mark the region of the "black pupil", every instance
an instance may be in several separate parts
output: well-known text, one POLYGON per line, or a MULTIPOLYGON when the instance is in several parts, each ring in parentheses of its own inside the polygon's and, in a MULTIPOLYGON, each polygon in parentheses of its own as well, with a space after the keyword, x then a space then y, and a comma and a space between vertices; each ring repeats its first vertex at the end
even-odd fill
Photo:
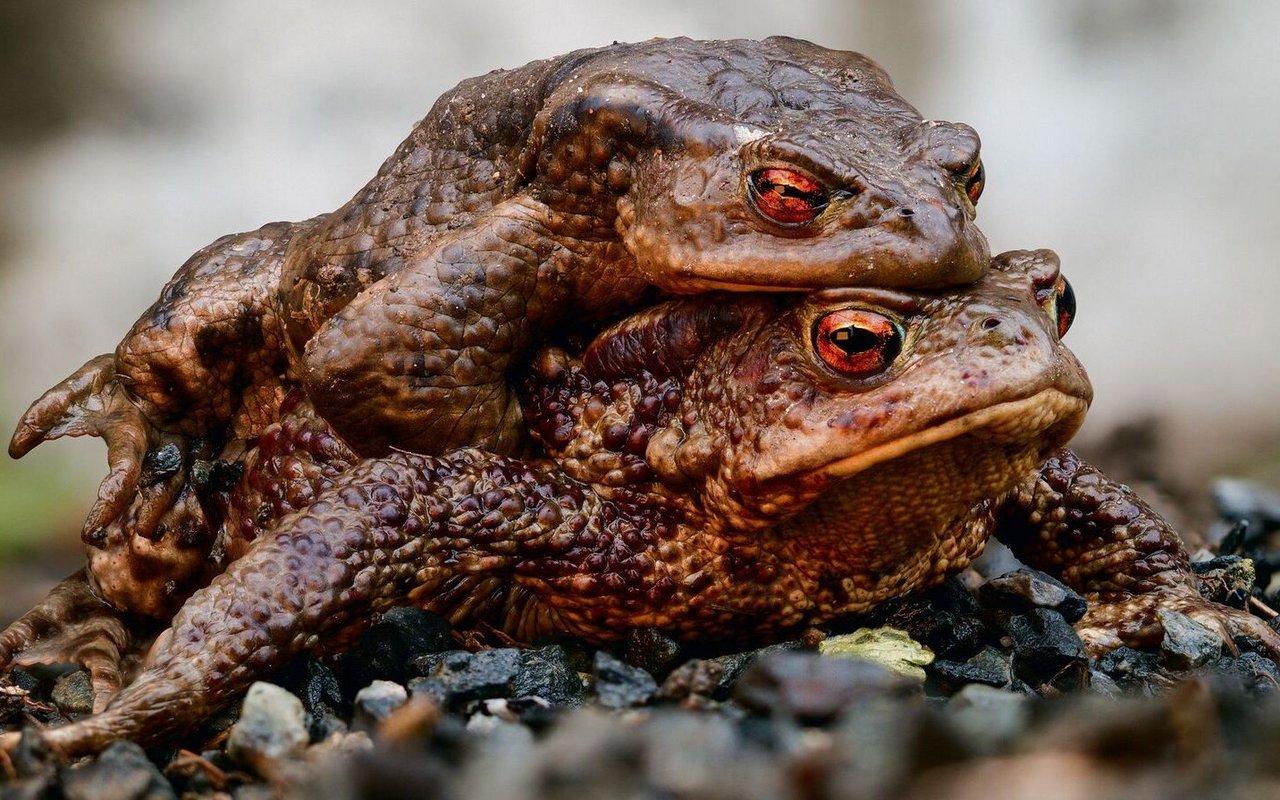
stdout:
POLYGON ((830 342, 846 354, 850 356, 878 349, 882 343, 880 337, 872 331, 854 326, 848 326, 833 330, 829 337, 830 342))
POLYGON ((1062 281, 1062 286, 1057 301, 1057 309, 1060 320, 1063 320, 1068 326, 1074 318, 1076 313, 1076 300, 1074 292, 1069 282, 1064 278, 1062 281))

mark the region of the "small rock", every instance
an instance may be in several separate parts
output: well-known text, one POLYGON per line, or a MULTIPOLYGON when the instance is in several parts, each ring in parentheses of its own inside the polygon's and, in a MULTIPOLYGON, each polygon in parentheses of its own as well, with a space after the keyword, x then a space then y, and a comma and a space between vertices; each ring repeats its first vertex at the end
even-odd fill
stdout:
POLYGON ((513 680, 512 693, 513 697, 539 697, 555 705, 578 705, 584 700, 586 690, 578 673, 572 666, 564 649, 557 644, 534 650, 520 651, 519 665, 513 680))
POLYGON ((1156 613, 1164 631, 1161 643, 1161 652, 1165 665, 1176 670, 1188 670, 1199 667, 1220 656, 1222 648, 1222 639, 1217 633, 1209 629, 1182 613, 1169 609, 1160 608, 1156 613))
POLYGON ((987 637, 985 623, 978 617, 980 609, 970 593, 956 581, 950 581, 923 594, 891 600, 871 612, 866 618, 867 625, 878 627, 889 627, 905 631, 911 638, 927 647, 940 658, 963 661, 980 651, 987 637))
POLYGON ((721 675, 712 696, 715 700, 724 700, 729 698, 738 679, 758 658, 772 652, 791 652, 808 650, 800 641, 791 641, 768 646, 764 648, 733 654, 729 654, 708 659, 708 663, 720 669, 721 675))
POLYGON ((1253 693, 1270 693, 1280 690, 1280 667, 1270 659, 1256 653, 1246 652, 1237 657, 1221 657, 1206 665, 1204 671, 1210 679, 1218 678, 1236 682, 1240 688, 1253 693))
POLYGON ((308 716, 308 726, 311 739, 318 742, 326 739, 334 732, 345 730, 346 726, 344 719, 350 712, 350 698, 344 695, 339 680, 325 662, 307 656, 294 662, 275 679, 284 687, 301 699, 308 716))
POLYGON ((979 684, 998 688, 1007 686, 1011 679, 1011 670, 1010 655, 996 648, 988 646, 967 661, 961 662, 938 659, 929 667, 929 673, 946 688, 954 690, 967 684, 979 684))
POLYGON ((644 670, 658 678, 666 677, 676 664, 683 648, 677 643, 654 628, 633 630, 626 641, 625 658, 627 662, 644 670))
POLYGON ((1128 647, 1121 647, 1104 654, 1097 662, 1097 669, 1116 680, 1121 686, 1128 687, 1146 686, 1154 682, 1162 686, 1167 684, 1169 679, 1162 671, 1159 664, 1160 660, 1158 654, 1135 650, 1128 647))
POLYGON ((735 685, 734 696, 746 709, 764 713, 777 713, 791 716, 803 723, 819 725, 829 723, 854 701, 864 697, 890 695, 896 697, 918 696, 921 692, 920 684, 912 679, 893 674, 881 666, 866 661, 825 657, 811 653, 773 652, 758 658, 735 685))
POLYGON ((641 705, 649 701, 657 691, 657 685, 652 675, 640 668, 631 666, 603 651, 597 651, 594 662, 595 688, 598 702, 607 708, 618 709, 641 705))
POLYGON ((397 607, 386 612, 381 619, 364 633, 353 649, 336 660, 344 686, 350 694, 378 679, 403 683, 412 675, 405 667, 416 659, 429 654, 439 653, 455 646, 450 639, 448 622, 438 615, 411 607, 397 607))
POLYGON ((64 772, 62 778, 62 795, 69 800, 169 800, 177 797, 169 782, 149 759, 142 748, 130 742, 119 741, 110 745, 93 762, 64 772))
POLYGON ((58 678, 51 693, 51 700, 66 714, 92 714, 93 707, 94 693, 89 674, 86 670, 76 670, 58 678))
POLYGON ((896 674, 920 681, 925 680, 926 674, 923 667, 933 662, 935 656, 931 651, 911 638, 906 632, 890 627, 864 628, 849 634, 830 637, 823 641, 818 649, 821 655, 858 659, 877 664, 896 674))
POLYGON ((404 686, 390 681, 379 680, 360 690, 355 697, 354 708, 355 717, 353 721, 359 726, 370 729, 388 716, 407 701, 408 693, 404 686))
POLYGON ((720 685, 724 670, 723 664, 713 660, 691 659, 673 670, 662 683, 657 693, 658 699, 677 701, 692 697, 712 698, 720 685))
POLYGON ((410 681, 408 689, 412 695, 425 694, 449 709, 457 709, 463 704, 471 701, 512 696, 514 684, 522 666, 521 651, 513 648, 498 648, 473 653, 459 650, 423 656, 414 660, 413 669, 425 676, 410 681))
POLYGON ((989 580, 978 589, 979 599, 988 606, 1009 611, 1016 614, 1024 614, 1035 608, 1044 608, 1056 611, 1068 622, 1076 622, 1083 616, 1088 605, 1082 596, 1053 577, 1026 567, 989 580))
POLYGON ((1201 593, 1209 600, 1242 609, 1253 590, 1257 576, 1254 560, 1234 555, 1224 555, 1190 563, 1192 570, 1199 578, 1201 593))
POLYGON ((256 682, 250 688, 241 709, 240 719, 233 725, 228 736, 226 748, 229 755, 238 762, 250 765, 261 759, 274 760, 305 747, 309 742, 305 711, 300 700, 283 688, 266 682, 256 682))
POLYGON ((971 684, 960 690, 944 707, 944 713, 967 741, 980 753, 992 753, 1015 741, 1027 725, 1030 715, 1030 701, 1027 696, 1006 691, 979 684, 971 684))
POLYGON ((1042 693, 1053 693, 1080 689, 1088 686, 1089 664, 1081 641, 1073 628, 1059 612, 1043 608, 1035 608, 1026 614, 1013 615, 1007 619, 1006 628, 1013 641, 1013 672, 1021 679, 1042 693))

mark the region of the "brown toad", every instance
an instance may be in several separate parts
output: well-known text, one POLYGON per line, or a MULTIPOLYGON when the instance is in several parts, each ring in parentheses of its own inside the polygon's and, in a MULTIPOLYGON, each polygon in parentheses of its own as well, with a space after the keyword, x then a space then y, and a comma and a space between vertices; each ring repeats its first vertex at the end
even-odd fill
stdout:
POLYGON ((1072 308, 1051 252, 1006 253, 974 288, 958 293, 843 288, 809 295, 716 296, 675 301, 638 314, 601 334, 579 359, 553 347, 540 353, 524 397, 528 426, 552 457, 527 461, 467 448, 439 457, 401 453, 366 460, 347 450, 304 408, 264 434, 235 493, 228 538, 243 555, 186 603, 152 651, 146 669, 97 716, 44 733, 50 743, 72 754, 92 751, 119 737, 150 743, 171 739, 299 652, 332 648, 390 605, 411 603, 440 612, 461 626, 484 621, 518 639, 565 633, 607 642, 636 627, 657 628, 680 640, 766 641, 935 583, 966 566, 995 532, 1033 566, 1051 570, 1090 598, 1090 611, 1077 627, 1095 652, 1158 635, 1157 606, 1181 609, 1229 634, 1246 631, 1280 653, 1280 637, 1258 618, 1202 600, 1178 538, 1141 500, 1062 449, 1084 417, 1092 393, 1083 369, 1060 341, 1072 308))
POLYGON ((895 93, 883 70, 860 55, 776 37, 761 42, 661 40, 582 51, 471 79, 445 94, 363 189, 332 214, 221 238, 188 260, 112 354, 98 357, 39 399, 23 417, 9 447, 16 458, 46 439, 89 433, 106 439, 110 469, 83 529, 99 590, 112 604, 146 613, 167 613, 188 587, 206 579, 213 524, 188 470, 232 440, 257 434, 273 418, 285 384, 300 382, 325 420, 361 455, 384 455, 390 446, 433 455, 464 445, 514 454, 524 438, 510 375, 552 331, 593 326, 650 300, 654 292, 773 290, 851 285, 913 287, 965 284, 981 276, 989 260, 985 239, 971 220, 984 181, 977 136, 968 126, 925 120, 895 93))

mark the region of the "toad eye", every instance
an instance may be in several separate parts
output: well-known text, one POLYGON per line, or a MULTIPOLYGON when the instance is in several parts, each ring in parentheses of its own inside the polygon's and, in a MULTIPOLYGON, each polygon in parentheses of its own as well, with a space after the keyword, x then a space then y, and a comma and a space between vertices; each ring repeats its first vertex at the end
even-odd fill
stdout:
POLYGON ((1059 338, 1063 338, 1071 326, 1076 314, 1076 300, 1073 288, 1063 276, 1059 275, 1051 286, 1037 290, 1037 299, 1057 326, 1059 338))
POLYGON ((1056 319, 1059 337, 1063 338, 1071 326, 1076 314, 1076 301, 1074 290, 1064 276, 1059 278, 1055 285, 1055 301, 1056 319))
POLYGON ((845 309, 827 314, 815 323, 813 333, 814 347, 822 361, 837 372, 857 377, 871 375, 887 369, 900 353, 904 337, 901 326, 892 319, 877 313, 861 309, 845 309))
POLYGON ((748 179, 748 194, 753 206, 765 217, 781 225, 798 226, 812 222, 826 206, 828 201, 827 192, 822 184, 807 175, 785 168, 764 168, 751 173, 748 179))
POLYGON ((964 191, 971 203, 976 206, 985 186, 985 169, 981 159, 976 159, 966 172, 960 175, 957 183, 962 183, 964 191))

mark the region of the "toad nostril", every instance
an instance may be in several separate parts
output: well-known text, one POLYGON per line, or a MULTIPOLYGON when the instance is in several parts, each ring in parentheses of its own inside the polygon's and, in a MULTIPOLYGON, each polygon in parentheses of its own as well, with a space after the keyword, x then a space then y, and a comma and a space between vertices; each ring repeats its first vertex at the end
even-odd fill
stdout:
POLYGON ((909 218, 915 215, 914 209, 907 207, 903 206, 898 208, 897 211, 898 216, 905 218, 909 218))
POLYGON ((998 318, 993 317, 985 318, 981 324, 982 330, 987 331, 993 330, 1001 325, 1002 321, 998 318))

